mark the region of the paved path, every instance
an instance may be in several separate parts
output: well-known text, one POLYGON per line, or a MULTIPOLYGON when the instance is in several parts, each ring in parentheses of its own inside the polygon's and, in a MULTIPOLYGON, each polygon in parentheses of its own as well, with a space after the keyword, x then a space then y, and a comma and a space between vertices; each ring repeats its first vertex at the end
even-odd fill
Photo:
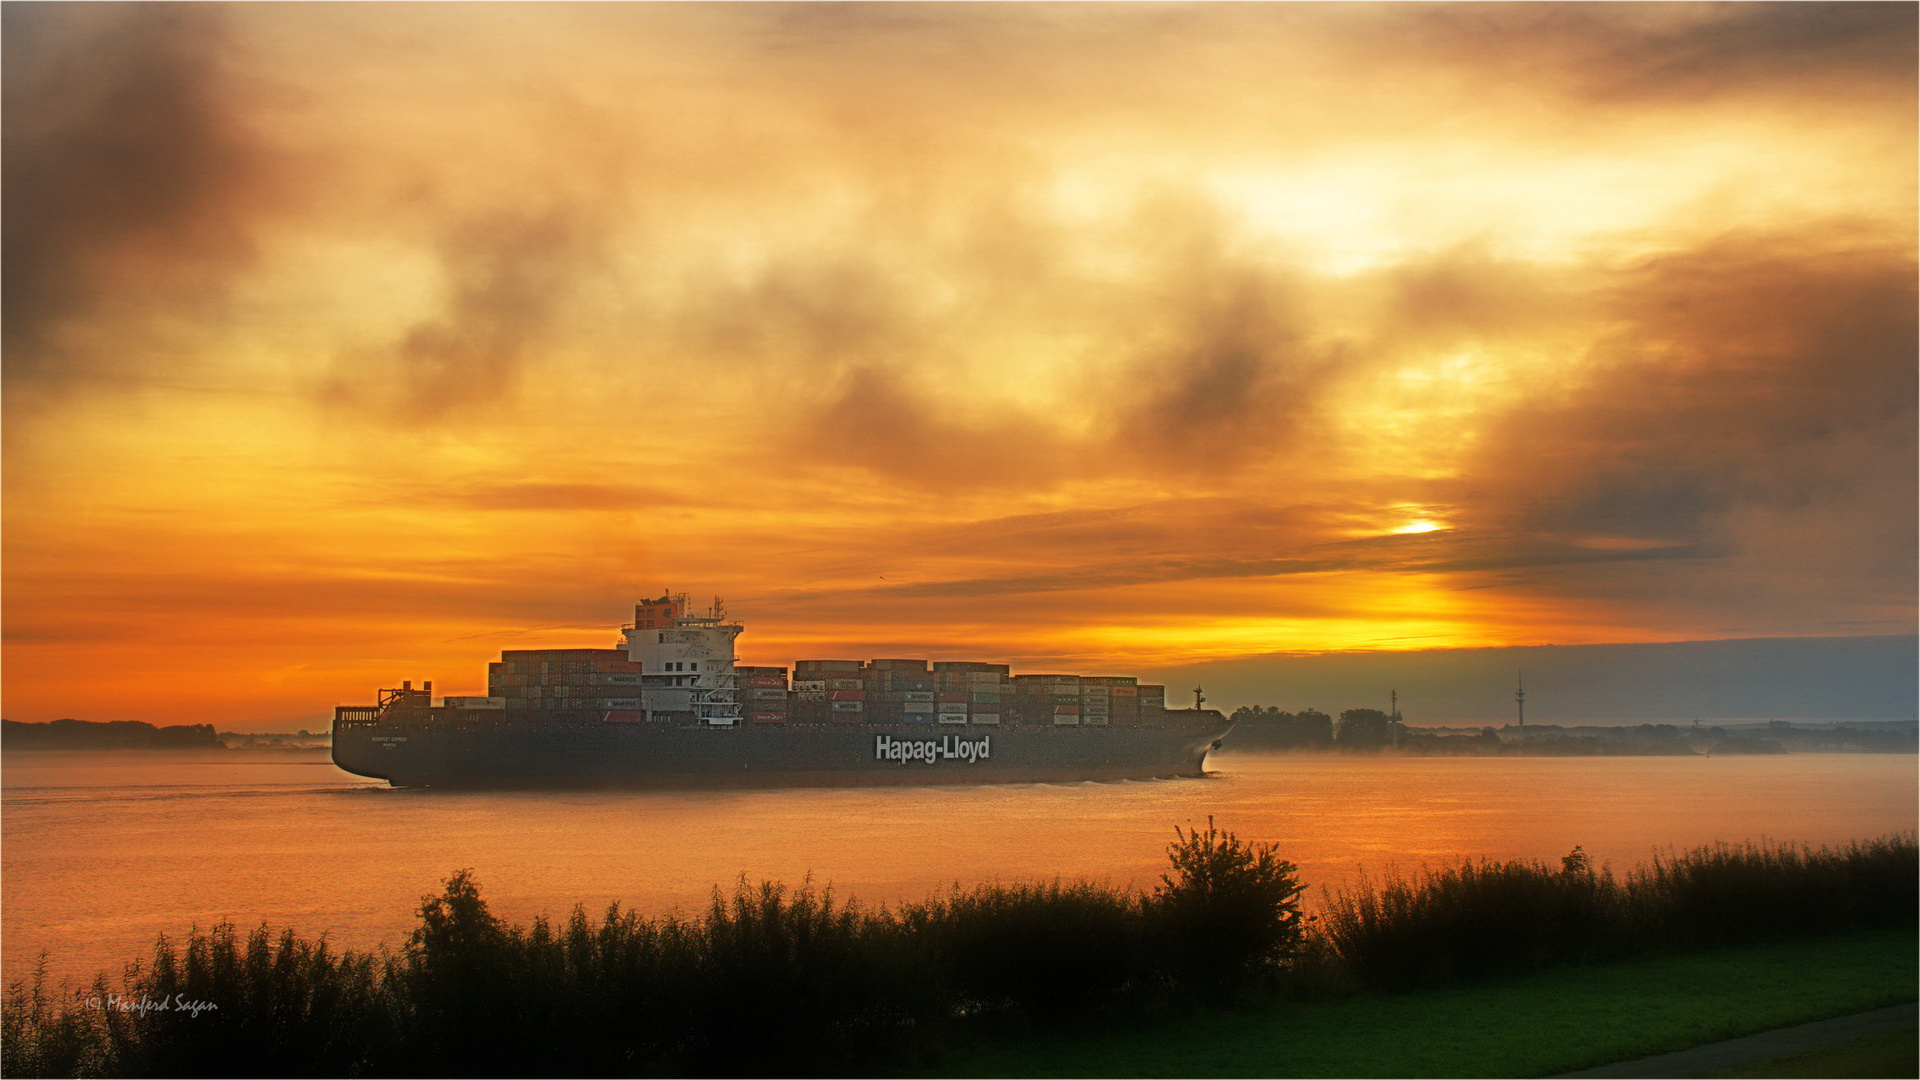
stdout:
POLYGON ((1596 1078, 1684 1078, 1743 1067, 1916 1026, 1920 1021, 1920 1005, 1909 1003, 1873 1011, 1790 1027, 1660 1055, 1563 1074, 1567 1077, 1596 1078))

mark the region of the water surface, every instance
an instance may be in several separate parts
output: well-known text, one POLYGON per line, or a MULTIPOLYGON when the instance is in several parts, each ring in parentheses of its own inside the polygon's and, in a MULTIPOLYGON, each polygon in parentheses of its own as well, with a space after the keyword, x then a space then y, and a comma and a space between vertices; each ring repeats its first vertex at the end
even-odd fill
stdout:
POLYGON ((56 976, 87 976, 148 952, 156 934, 224 920, 327 933, 340 946, 400 945, 421 897, 453 869, 473 867, 495 911, 515 920, 566 914, 580 901, 596 915, 613 899, 650 913, 699 910, 715 885, 730 885, 740 874, 797 883, 805 876, 868 903, 899 903, 961 883, 1067 877, 1148 887, 1157 881, 1174 825, 1216 820, 1247 838, 1276 841, 1312 885, 1348 886, 1363 868, 1371 875, 1480 857, 1554 859, 1576 846, 1623 869, 1669 847, 1765 837, 1823 843, 1914 828, 1917 759, 1899 755, 1804 755, 1698 758, 1468 758, 1214 757, 1211 778, 1148 782, 657 793, 466 793, 396 790, 336 770, 322 752, 9 753, 0 785, 0 887, 6 979, 27 973, 43 949, 56 976))

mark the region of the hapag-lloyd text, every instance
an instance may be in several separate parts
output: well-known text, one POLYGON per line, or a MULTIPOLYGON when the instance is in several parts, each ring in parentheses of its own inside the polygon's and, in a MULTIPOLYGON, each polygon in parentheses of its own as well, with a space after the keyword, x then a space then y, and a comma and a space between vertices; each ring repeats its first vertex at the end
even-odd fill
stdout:
POLYGON ((983 736, 977 739, 948 735, 935 740, 899 740, 885 734, 876 736, 876 759, 905 763, 918 761, 933 764, 945 760, 960 760, 970 764, 989 759, 991 736, 983 736))

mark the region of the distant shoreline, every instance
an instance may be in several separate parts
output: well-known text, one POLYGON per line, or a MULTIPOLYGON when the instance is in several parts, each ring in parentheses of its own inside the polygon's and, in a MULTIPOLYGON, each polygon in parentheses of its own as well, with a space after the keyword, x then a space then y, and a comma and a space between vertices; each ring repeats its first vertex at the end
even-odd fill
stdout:
POLYGON ((9 751, 34 750, 186 750, 226 748, 211 724, 158 727, 141 721, 118 721, 96 722, 64 718, 46 723, 34 723, 0 720, 0 746, 9 751))
POLYGON ((1222 752, 1380 754, 1403 756, 1539 757, 1775 755, 1817 753, 1920 753, 1920 725, 1912 721, 1839 721, 1817 724, 1772 721, 1726 724, 1563 725, 1550 723, 1467 726, 1416 726, 1376 710, 1348 709, 1338 720, 1312 709, 1296 713, 1248 706, 1233 713, 1234 727, 1219 745, 1222 752))

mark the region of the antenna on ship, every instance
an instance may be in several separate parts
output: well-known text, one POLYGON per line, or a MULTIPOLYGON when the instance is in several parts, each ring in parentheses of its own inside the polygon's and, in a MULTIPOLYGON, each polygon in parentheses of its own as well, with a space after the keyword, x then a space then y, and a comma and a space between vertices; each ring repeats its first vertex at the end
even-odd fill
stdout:
POLYGON ((1202 706, 1206 699, 1204 697, 1200 686, 1194 687, 1195 702, 1194 709, 1196 712, 1200 711, 1202 706))
POLYGON ((1518 721, 1518 726, 1524 727, 1524 705, 1525 695, 1523 685, 1523 672, 1517 671, 1516 693, 1515 697, 1516 701, 1518 721))

